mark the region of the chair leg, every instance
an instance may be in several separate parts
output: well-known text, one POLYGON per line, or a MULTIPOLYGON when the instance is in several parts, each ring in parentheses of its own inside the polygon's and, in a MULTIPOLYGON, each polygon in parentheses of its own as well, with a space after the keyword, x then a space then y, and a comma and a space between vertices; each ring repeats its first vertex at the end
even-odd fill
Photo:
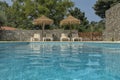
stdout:
POLYGON ((74 38, 72 38, 73 43, 74 42, 74 38))
POLYGON ((62 42, 62 38, 60 38, 61 43, 62 42))
POLYGON ((43 39, 43 43, 45 41, 44 37, 43 39))

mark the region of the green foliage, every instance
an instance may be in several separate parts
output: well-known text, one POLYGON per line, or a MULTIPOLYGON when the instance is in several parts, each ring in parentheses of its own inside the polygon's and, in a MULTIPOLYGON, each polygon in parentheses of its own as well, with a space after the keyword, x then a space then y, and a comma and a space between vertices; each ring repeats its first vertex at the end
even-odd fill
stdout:
POLYGON ((7 25, 12 26, 18 28, 29 29, 33 29, 34 24, 33 26, 32 22, 33 20, 41 16, 42 15, 44 15, 54 20, 55 25, 59 25, 60 20, 65 16, 63 15, 66 15, 69 9, 70 8, 74 6, 73 4, 74 3, 69 0, 12 0, 13 5, 12 3, 11 7, 10 5, 6 12, 7 13, 8 23, 7 25))
POLYGON ((2 24, 5 24, 7 20, 6 18, 5 11, 8 6, 6 2, 1 2, 0 0, 0 27, 4 25, 2 24))
POLYGON ((95 10, 95 14, 101 17, 101 18, 105 18, 105 11, 109 9, 111 7, 120 2, 120 0, 100 0, 96 1, 96 3, 93 8, 95 10))
POLYGON ((92 21, 89 25, 88 30, 88 32, 103 32, 103 31, 105 28, 105 22, 106 21, 102 20, 98 22, 96 22, 92 21))
MULTIPOLYGON (((17 28, 24 29, 40 29, 40 27, 38 26, 33 27, 34 25, 32 23, 33 20, 41 16, 42 15, 44 15, 54 20, 54 25, 49 25, 51 26, 46 25, 45 29, 58 29, 59 23, 62 19, 70 13, 71 15, 75 17, 81 21, 81 24, 79 25, 71 25, 73 26, 72 29, 75 29, 81 32, 86 32, 93 31, 91 32, 98 31, 100 32, 104 30, 104 21, 96 22, 91 22, 89 25, 89 22, 85 16, 85 13, 80 11, 80 9, 76 7, 74 8, 73 9, 74 3, 69 0, 12 0, 12 3, 14 3, 10 6, 5 2, 0 1, 0 22, 2 22, 1 25, 5 24, 6 25, 17 28)), ((103 6, 104 3, 100 3, 103 5, 99 5, 99 2, 97 4, 97 6, 95 3, 95 10, 98 11, 98 12, 102 12, 102 8, 99 6, 103 6)), ((104 0, 103 0, 97 0, 102 2, 106 2, 104 0)), ((67 29, 69 29, 69 26, 68 26, 64 28, 67 29)), ((104 14, 102 13, 103 14, 100 13, 100 15, 102 15, 104 14)), ((105 11, 103 8, 103 11, 104 12, 105 11)), ((111 4, 112 2, 112 0, 111 0, 111 4)), ((106 1, 107 4, 107 0, 106 1)))
MULTIPOLYGON (((72 29, 75 29, 79 31, 80 32, 103 32, 105 29, 105 22, 106 21, 102 20, 98 22, 93 21, 89 23, 86 24, 82 24, 82 23, 79 25, 71 25, 73 26, 72 29)), ((70 29, 69 26, 65 26, 65 29, 70 29)))

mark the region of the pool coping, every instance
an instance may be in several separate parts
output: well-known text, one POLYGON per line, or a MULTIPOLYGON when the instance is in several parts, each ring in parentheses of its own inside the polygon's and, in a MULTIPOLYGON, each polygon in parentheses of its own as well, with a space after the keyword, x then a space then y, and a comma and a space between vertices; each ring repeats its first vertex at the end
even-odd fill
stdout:
POLYGON ((57 42, 61 42, 59 43, 68 42, 75 43, 80 42, 80 43, 84 42, 88 43, 86 42, 95 43, 120 43, 120 41, 0 41, 0 43, 5 43, 9 42, 7 43, 18 42, 40 42, 43 43, 41 42, 46 43, 50 42, 48 43, 52 42, 50 43, 57 42))

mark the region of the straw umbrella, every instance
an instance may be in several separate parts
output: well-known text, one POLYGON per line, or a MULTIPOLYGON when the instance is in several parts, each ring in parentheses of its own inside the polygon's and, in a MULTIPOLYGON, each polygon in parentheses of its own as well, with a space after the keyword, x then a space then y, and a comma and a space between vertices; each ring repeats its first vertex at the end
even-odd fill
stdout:
POLYGON ((69 25, 70 27, 70 39, 71 37, 71 32, 72 28, 71 25, 74 24, 80 24, 80 20, 70 15, 68 17, 60 21, 60 25, 62 26, 63 25, 69 25))
POLYGON ((41 17, 34 20, 33 19, 33 24, 36 25, 41 25, 42 27, 42 39, 44 34, 44 29, 45 25, 49 25, 53 24, 54 21, 51 19, 43 15, 41 17))

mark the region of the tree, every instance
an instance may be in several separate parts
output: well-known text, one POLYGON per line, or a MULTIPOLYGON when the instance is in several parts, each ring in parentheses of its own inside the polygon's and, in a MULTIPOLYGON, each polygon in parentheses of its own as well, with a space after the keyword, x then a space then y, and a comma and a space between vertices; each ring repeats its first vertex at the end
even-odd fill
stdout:
POLYGON ((91 32, 103 32, 103 31, 105 28, 105 22, 106 21, 102 20, 98 22, 92 21, 89 25, 88 31, 91 32))
MULTIPOLYGON (((81 21, 81 23, 78 28, 77 26, 76 29, 77 29, 82 32, 84 32, 88 26, 89 22, 85 16, 85 13, 80 11, 80 9, 76 7, 70 10, 69 11, 70 14, 81 21)), ((75 26, 75 25, 74 24, 74 26, 75 26)))
POLYGON ((12 0, 12 4, 13 2, 12 6, 9 7, 9 9, 7 9, 7 13, 8 13, 10 14, 7 14, 8 22, 9 22, 8 25, 13 26, 19 28, 27 29, 31 29, 33 28, 32 21, 37 18, 41 16, 42 15, 44 15, 54 20, 55 25, 58 25, 60 20, 65 16, 63 15, 66 15, 69 9, 75 5, 72 4, 74 3, 69 0, 12 0))
POLYGON ((96 3, 93 8, 95 10, 95 14, 102 18, 103 20, 105 17, 105 11, 109 9, 111 7, 120 2, 120 0, 100 0, 96 1, 96 3))
POLYGON ((6 2, 4 2, 0 1, 0 11, 1 9, 0 14, 0 29, 2 25, 3 27, 3 24, 7 23, 6 22, 6 18, 5 11, 8 6, 6 2))

